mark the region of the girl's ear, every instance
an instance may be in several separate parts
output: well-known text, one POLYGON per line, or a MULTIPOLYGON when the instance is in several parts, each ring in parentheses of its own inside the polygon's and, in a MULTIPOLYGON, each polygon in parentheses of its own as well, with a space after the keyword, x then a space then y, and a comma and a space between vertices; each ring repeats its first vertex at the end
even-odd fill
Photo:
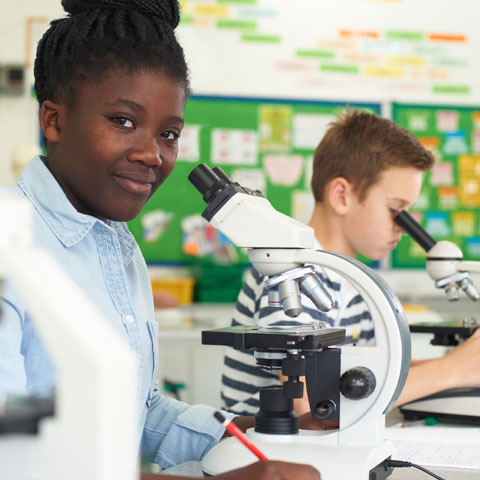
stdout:
POLYGON ((61 106, 50 100, 45 100, 40 107, 39 118, 40 126, 44 136, 48 142, 56 143, 61 139, 61 123, 63 110, 61 106))
POLYGON ((349 181, 342 177, 336 177, 327 184, 327 198, 331 208, 336 214, 341 216, 345 215, 348 211, 352 198, 354 194, 352 185, 349 181))

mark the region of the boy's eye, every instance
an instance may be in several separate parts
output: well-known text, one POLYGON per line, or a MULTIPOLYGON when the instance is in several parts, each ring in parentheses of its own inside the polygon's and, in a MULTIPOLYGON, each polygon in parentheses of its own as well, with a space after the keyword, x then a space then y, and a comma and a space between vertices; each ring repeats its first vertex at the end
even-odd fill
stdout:
POLYGON ((135 126, 132 120, 129 119, 125 117, 113 117, 112 119, 115 124, 128 128, 134 128, 135 126))
POLYGON ((176 132, 172 131, 165 131, 160 135, 164 138, 171 141, 177 141, 180 136, 180 134, 176 132))

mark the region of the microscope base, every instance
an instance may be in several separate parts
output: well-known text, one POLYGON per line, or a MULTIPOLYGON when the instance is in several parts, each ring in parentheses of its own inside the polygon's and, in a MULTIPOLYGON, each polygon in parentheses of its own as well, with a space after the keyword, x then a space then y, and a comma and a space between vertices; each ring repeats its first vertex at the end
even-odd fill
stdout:
MULTIPOLYGON (((306 430, 297 435, 273 435, 259 434, 250 430, 246 434, 270 460, 279 460, 313 465, 321 474, 324 480, 369 480, 371 470, 388 458, 395 455, 395 447, 391 441, 386 440, 377 445, 333 445, 324 442, 320 436, 312 435, 306 430)), ((250 464, 258 460, 256 456, 247 449, 235 438, 231 437, 222 441, 206 454, 202 462, 203 472, 208 475, 215 475, 250 464)), ((388 474, 380 478, 387 478, 388 474)))

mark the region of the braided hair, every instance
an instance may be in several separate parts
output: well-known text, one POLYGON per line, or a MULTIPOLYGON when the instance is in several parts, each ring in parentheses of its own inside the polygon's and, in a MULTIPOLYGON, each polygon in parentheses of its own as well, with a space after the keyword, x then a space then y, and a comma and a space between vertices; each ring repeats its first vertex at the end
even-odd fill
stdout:
POLYGON ((75 86, 84 79, 99 81, 113 70, 118 69, 130 74, 140 70, 158 70, 173 80, 183 82, 187 95, 189 90, 188 71, 182 48, 175 37, 174 30, 177 26, 180 18, 177 0, 62 0, 62 5, 69 16, 51 22, 50 26, 39 42, 34 66, 35 90, 40 105, 47 99, 64 101, 71 106, 75 100, 75 86))

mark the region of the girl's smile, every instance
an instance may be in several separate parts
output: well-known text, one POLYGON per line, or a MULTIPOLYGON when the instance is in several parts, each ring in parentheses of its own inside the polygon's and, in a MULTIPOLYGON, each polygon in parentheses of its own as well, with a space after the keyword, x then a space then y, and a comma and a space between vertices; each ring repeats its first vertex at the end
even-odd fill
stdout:
POLYGON ((144 175, 133 172, 131 173, 116 173, 112 174, 112 179, 119 184, 120 187, 131 193, 136 194, 142 196, 149 195, 152 189, 156 182, 156 178, 155 175, 150 175, 149 178, 145 177, 144 175))

